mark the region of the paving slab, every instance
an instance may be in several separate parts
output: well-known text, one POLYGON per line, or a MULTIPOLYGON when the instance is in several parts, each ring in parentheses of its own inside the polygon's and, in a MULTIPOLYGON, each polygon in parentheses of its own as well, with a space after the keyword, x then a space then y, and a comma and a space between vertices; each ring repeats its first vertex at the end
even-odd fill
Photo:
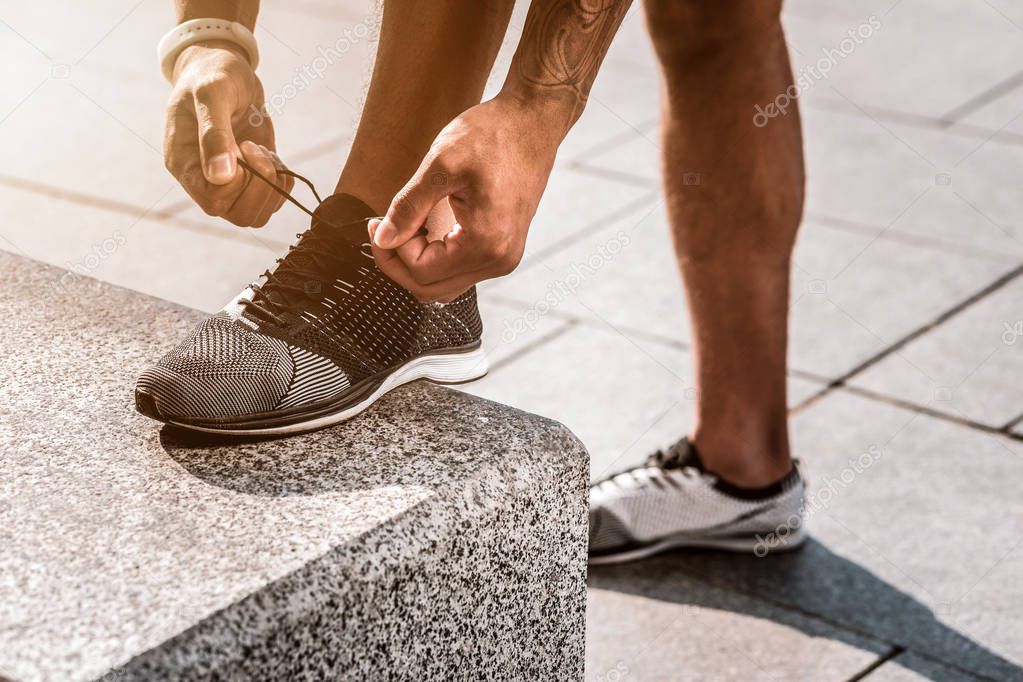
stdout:
POLYGON ((257 233, 236 228, 193 223, 180 217, 158 220, 147 217, 145 212, 115 211, 1 186, 0 195, 7 218, 0 227, 0 248, 53 264, 71 273, 64 276, 65 285, 83 277, 93 277, 208 311, 218 310, 274 261, 283 248, 280 244, 265 241, 257 233), (40 229, 39 225, 53 225, 54 229, 40 229))
MULTIPOLYGON (((465 386, 467 392, 528 410, 550 415, 569 426, 587 446, 591 454, 591 476, 596 478, 611 470, 639 462, 656 449, 670 445, 684 435, 692 423, 691 413, 696 395, 693 386, 690 356, 685 350, 627 334, 606 324, 578 325, 557 334, 502 366, 483 379, 465 386)), ((809 380, 793 378, 789 384, 789 402, 794 405, 821 389, 822 385, 809 380)))
POLYGON ((87 278, 73 281, 65 298, 51 295, 63 276, 59 270, 0 252, 0 306, 10 318, 3 331, 3 347, 20 349, 6 359, 0 384, 0 430, 6 443, 0 479, 0 543, 0 677, 21 680, 140 679, 374 679, 396 675, 435 678, 457 671, 487 671, 504 678, 577 679, 583 672, 586 453, 566 428, 548 420, 420 382, 392 392, 367 413, 336 427, 289 439, 238 442, 200 439, 146 419, 134 412, 131 388, 138 371, 180 339, 202 314, 87 278))
MULTIPOLYGON (((1009 263, 842 230, 808 221, 802 227, 794 257, 789 360, 793 368, 833 380, 913 330, 927 324, 952 305, 980 290, 1012 267, 1009 263)), ((604 228, 579 237, 574 243, 525 265, 510 276, 489 285, 488 292, 532 306, 550 305, 559 312, 604 321, 620 329, 688 343, 692 338, 663 205, 657 204, 622 215, 604 228)))
POLYGON ((962 117, 958 123, 950 129, 954 131, 966 126, 978 126, 996 131, 1003 134, 1023 135, 1023 81, 1019 78, 1013 79, 1009 77, 1006 87, 989 101, 962 117))
MULTIPOLYGON (((854 103, 838 99, 827 108, 803 107, 805 157, 807 166, 807 215, 815 219, 829 219, 856 225, 864 234, 909 237, 923 244, 1005 260, 1023 258, 1023 227, 1019 219, 1023 201, 1012 185, 1013 170, 1023 164, 1023 148, 976 136, 882 121, 854 103)), ((655 187, 660 179, 657 138, 653 132, 623 137, 599 152, 585 156, 581 164, 608 173, 624 171, 655 187)))
POLYGON ((646 562, 629 566, 590 568, 587 622, 587 680, 712 680, 716 682, 767 680, 846 681, 871 664, 887 649, 885 644, 748 595, 713 587, 672 570, 669 563, 646 562))
POLYGON ((800 412, 792 423, 794 453, 802 460, 809 480, 808 501, 810 541, 802 551, 791 554, 768 553, 764 558, 682 553, 673 555, 675 569, 809 613, 913 651, 958 670, 997 680, 1023 679, 1023 594, 1017 577, 1023 569, 1023 508, 1014 483, 1023 472, 1023 443, 839 391, 800 412))
POLYGON ((1012 75, 1023 56, 1023 45, 1019 40, 1019 27, 1023 22, 1023 11, 1009 0, 975 3, 964 0, 933 2, 926 0, 872 0, 856 3, 844 3, 839 0, 801 0, 787 5, 785 16, 789 42, 797 52, 795 60, 798 69, 824 60, 830 64, 827 78, 814 78, 813 90, 833 90, 858 103, 885 107, 938 119, 1012 75), (934 45, 941 45, 940 58, 934 51, 934 45), (849 38, 850 29, 858 40, 849 38))
MULTIPOLYGON (((10 109, 0 125, 0 140, 4 150, 0 159, 4 173, 106 198, 130 202, 148 207, 159 201, 167 205, 185 197, 180 189, 166 199, 158 189, 167 177, 162 160, 163 119, 170 88, 157 69, 154 45, 173 22, 172 4, 147 0, 134 8, 124 7, 123 21, 104 26, 109 33, 80 61, 61 62, 58 58, 37 57, 42 63, 43 81, 37 81, 37 73, 20 77, 13 98, 27 92, 17 109, 10 109), (46 144, 40 144, 37 132, 42 126, 48 131, 46 144)), ((375 21, 371 16, 364 21, 317 19, 266 6, 256 31, 261 47, 261 77, 283 158, 354 129, 362 95, 375 47, 370 39, 375 21)), ((30 12, 15 23, 31 24, 36 20, 30 12)), ((79 29, 78 22, 66 22, 66 27, 79 29)))
POLYGON ((1023 397, 1017 379, 1023 371, 1023 322, 1023 283, 1016 279, 915 340, 851 380, 851 384, 948 414, 955 418, 966 419, 1000 429, 1023 413, 1023 397))
POLYGON ((569 329, 572 324, 570 319, 553 315, 543 315, 536 311, 524 310, 520 307, 492 300, 484 294, 479 297, 481 316, 484 322, 482 341, 483 348, 487 355, 492 371, 504 364, 513 361, 521 354, 569 329))

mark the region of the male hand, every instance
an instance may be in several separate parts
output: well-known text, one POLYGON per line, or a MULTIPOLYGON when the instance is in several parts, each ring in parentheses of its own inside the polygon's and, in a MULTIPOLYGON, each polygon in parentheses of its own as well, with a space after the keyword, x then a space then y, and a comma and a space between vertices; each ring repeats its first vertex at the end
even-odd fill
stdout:
POLYGON ((369 229, 376 263, 383 272, 423 301, 449 302, 480 281, 510 273, 518 265, 523 253, 527 232, 547 182, 562 135, 558 125, 545 125, 543 114, 534 104, 501 95, 464 112, 441 131, 414 176, 393 200, 383 220, 370 220, 369 229), (435 205, 447 198, 457 223, 443 238, 431 241, 419 232, 435 205))
POLYGON ((283 166, 275 153, 273 124, 263 109, 263 90, 242 49, 227 41, 209 41, 188 47, 179 57, 175 69, 175 82, 167 110, 164 139, 165 165, 206 214, 223 217, 239 226, 262 227, 284 202, 284 198, 267 185, 238 166, 236 159, 241 157, 263 175, 288 192, 293 187, 294 178, 276 173, 283 166))

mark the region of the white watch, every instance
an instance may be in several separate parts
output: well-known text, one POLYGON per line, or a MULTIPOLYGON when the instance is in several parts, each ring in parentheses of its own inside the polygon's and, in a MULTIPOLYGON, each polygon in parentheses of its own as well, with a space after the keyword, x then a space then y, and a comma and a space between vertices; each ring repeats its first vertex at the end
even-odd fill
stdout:
POLYGON ((223 40, 232 42, 243 48, 253 69, 258 66, 258 51, 255 38, 250 30, 240 23, 214 18, 202 18, 185 21, 169 31, 158 43, 157 52, 161 70, 168 82, 173 82, 173 72, 176 61, 182 51, 193 44, 209 40, 223 40))

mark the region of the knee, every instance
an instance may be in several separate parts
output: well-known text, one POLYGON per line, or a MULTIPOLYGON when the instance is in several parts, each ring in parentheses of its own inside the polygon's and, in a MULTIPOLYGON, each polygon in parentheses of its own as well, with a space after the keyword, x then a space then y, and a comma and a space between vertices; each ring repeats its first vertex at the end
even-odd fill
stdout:
POLYGON ((780 22, 781 0, 644 0, 648 30, 659 58, 664 68, 670 72, 673 68, 690 66, 741 50, 757 50, 770 41, 781 37, 780 22))

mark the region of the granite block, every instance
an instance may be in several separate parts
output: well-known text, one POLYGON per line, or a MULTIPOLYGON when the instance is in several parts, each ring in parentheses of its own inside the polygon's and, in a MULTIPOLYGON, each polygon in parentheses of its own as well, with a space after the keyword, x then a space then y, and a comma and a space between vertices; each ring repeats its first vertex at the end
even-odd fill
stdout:
POLYGON ((447 389, 417 382, 389 394, 369 412, 340 426, 289 439, 236 442, 197 438, 136 415, 130 387, 141 368, 181 338, 200 313, 80 276, 61 283, 61 270, 0 252, 0 306, 7 320, 0 334, 5 357, 0 372, 0 547, 0 676, 17 680, 152 679, 426 679, 493 676, 508 678, 577 679, 583 674, 587 456, 576 438, 558 423, 447 389))

